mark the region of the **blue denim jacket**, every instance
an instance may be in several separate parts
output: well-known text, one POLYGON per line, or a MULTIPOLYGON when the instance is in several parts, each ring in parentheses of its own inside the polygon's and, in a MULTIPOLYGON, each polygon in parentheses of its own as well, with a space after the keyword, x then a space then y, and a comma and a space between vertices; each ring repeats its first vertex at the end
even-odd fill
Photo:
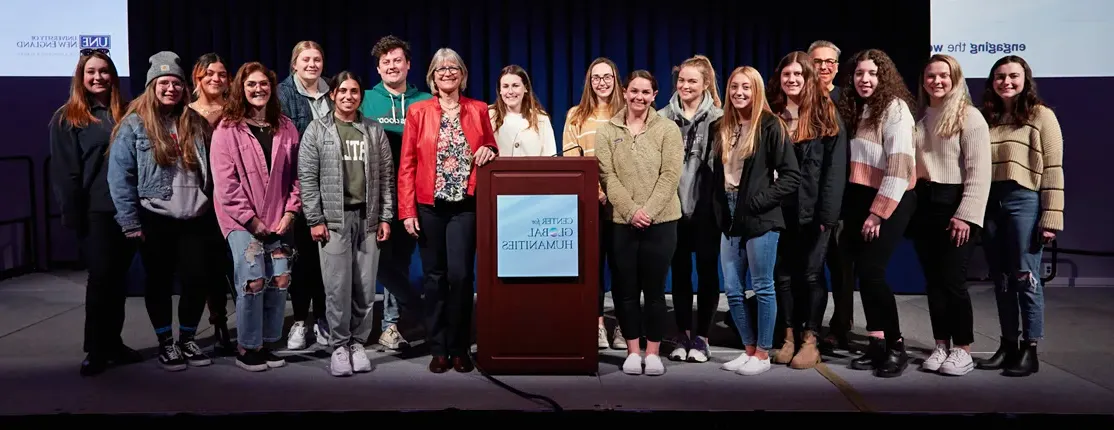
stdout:
MULTIPOLYGON (((119 130, 111 146, 108 164, 108 179, 110 192, 116 211, 115 219, 125 233, 141 230, 140 212, 142 199, 149 198, 167 200, 171 198, 173 191, 172 184, 176 170, 158 165, 155 160, 152 143, 138 115, 133 113, 122 119, 119 130)), ((203 174, 204 189, 208 191, 211 186, 208 165, 209 161, 204 139, 198 135, 194 143, 203 174)))

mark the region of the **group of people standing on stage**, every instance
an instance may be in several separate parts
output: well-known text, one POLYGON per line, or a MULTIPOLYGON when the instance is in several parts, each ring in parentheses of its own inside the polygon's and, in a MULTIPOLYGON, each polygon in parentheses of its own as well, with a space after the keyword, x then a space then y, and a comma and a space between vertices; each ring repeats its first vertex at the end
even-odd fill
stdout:
POLYGON ((886 377, 901 375, 909 363, 894 295, 885 278, 890 258, 903 237, 912 238, 925 275, 935 347, 922 369, 959 376, 972 370, 973 316, 966 288, 967 265, 980 234, 995 284, 1003 340, 997 353, 976 365, 1018 376, 1037 372, 1036 346, 1043 336, 1040 252, 1063 228, 1062 138, 1055 116, 1039 99, 1026 60, 1006 55, 992 67, 981 108, 974 106, 959 65, 953 57, 937 55, 926 61, 915 99, 886 53, 870 49, 852 56, 853 74, 836 86, 841 51, 826 40, 785 56, 767 80, 751 66, 732 69, 721 99, 714 66, 704 55, 690 58, 675 69, 669 104, 655 109, 659 80, 644 69, 622 76, 614 61, 599 57, 588 66, 580 103, 568 111, 560 143, 525 70, 513 64, 500 70, 497 101, 491 105, 463 96, 470 74, 461 56, 446 47, 435 52, 424 77, 430 93, 406 83, 412 58, 407 42, 387 35, 372 49, 381 82, 370 89, 349 70, 324 78, 324 49, 308 40, 295 45, 285 81, 258 61, 244 64, 233 75, 218 54, 205 54, 188 74, 172 51, 152 55, 143 93, 129 103, 122 97, 119 77, 107 50, 82 50, 68 100, 51 119, 51 175, 66 225, 77 231, 89 271, 83 375, 99 374, 109 366, 143 360, 119 338, 124 318, 125 276, 136 252, 146 268, 144 301, 159 343, 158 363, 170 371, 213 363, 194 336, 207 305, 218 348, 249 372, 282 367, 275 344, 302 351, 313 341, 330 349, 329 373, 339 377, 373 369, 364 347, 372 335, 376 282, 386 287, 379 343, 394 350, 407 345, 398 327, 399 313, 421 315, 434 373, 469 372, 476 240, 475 170, 499 156, 595 156, 599 161, 600 260, 609 267, 618 328, 604 326, 604 270, 600 278, 598 346, 627 350, 626 374, 664 374, 661 349, 666 322, 665 284, 671 270, 678 337, 671 342, 670 360, 709 362, 708 337, 719 302, 719 267, 723 269, 730 324, 737 329, 746 351, 720 367, 742 375, 762 374, 777 363, 800 369, 816 366, 823 346, 847 348, 855 284, 860 288, 870 345, 850 366, 886 377), (827 262, 836 309, 825 337, 820 334, 828 297, 823 274, 827 262), (410 259, 416 247, 423 267, 420 292, 409 286, 410 259), (233 288, 238 332, 234 342, 228 328, 227 294, 233 288), (294 324, 284 335, 283 324, 288 294, 294 309, 294 324), (175 278, 181 284, 176 337, 173 323, 175 278), (693 313, 693 253, 697 278, 695 319, 693 313))

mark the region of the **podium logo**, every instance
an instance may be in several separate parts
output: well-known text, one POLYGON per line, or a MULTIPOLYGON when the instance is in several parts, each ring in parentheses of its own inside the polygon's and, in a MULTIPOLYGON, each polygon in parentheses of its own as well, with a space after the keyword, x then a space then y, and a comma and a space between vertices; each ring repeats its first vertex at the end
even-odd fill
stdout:
POLYGON ((500 243, 503 250, 516 251, 543 250, 575 250, 577 232, 575 226, 576 222, 575 218, 565 217, 544 217, 531 220, 531 225, 518 240, 505 240, 500 243))

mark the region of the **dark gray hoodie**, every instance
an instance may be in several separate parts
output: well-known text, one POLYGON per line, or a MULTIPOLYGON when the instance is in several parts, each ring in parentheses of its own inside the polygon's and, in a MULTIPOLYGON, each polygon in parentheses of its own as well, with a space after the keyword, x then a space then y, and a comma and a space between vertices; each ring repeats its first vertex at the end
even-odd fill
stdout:
POLYGON ((711 136, 715 131, 709 129, 709 125, 723 115, 723 109, 714 106, 711 92, 705 91, 702 101, 696 113, 691 120, 684 117, 684 109, 679 96, 676 92, 671 96, 669 103, 658 111, 660 115, 675 122, 681 130, 685 151, 684 163, 679 183, 679 195, 684 219, 691 218, 699 203, 703 205, 709 202, 709 180, 712 167, 715 160, 710 146, 711 136))

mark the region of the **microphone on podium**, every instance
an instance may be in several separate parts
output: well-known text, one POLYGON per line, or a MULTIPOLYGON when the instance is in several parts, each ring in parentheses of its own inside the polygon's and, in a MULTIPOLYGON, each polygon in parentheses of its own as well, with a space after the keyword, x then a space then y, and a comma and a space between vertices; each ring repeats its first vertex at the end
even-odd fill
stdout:
MULTIPOLYGON (((578 152, 579 156, 584 156, 585 151, 584 151, 583 147, 578 144, 573 147, 571 147, 564 149, 561 153, 561 155, 565 154, 574 149, 578 152)), ((553 154, 554 157, 558 156, 558 154, 553 154)))

